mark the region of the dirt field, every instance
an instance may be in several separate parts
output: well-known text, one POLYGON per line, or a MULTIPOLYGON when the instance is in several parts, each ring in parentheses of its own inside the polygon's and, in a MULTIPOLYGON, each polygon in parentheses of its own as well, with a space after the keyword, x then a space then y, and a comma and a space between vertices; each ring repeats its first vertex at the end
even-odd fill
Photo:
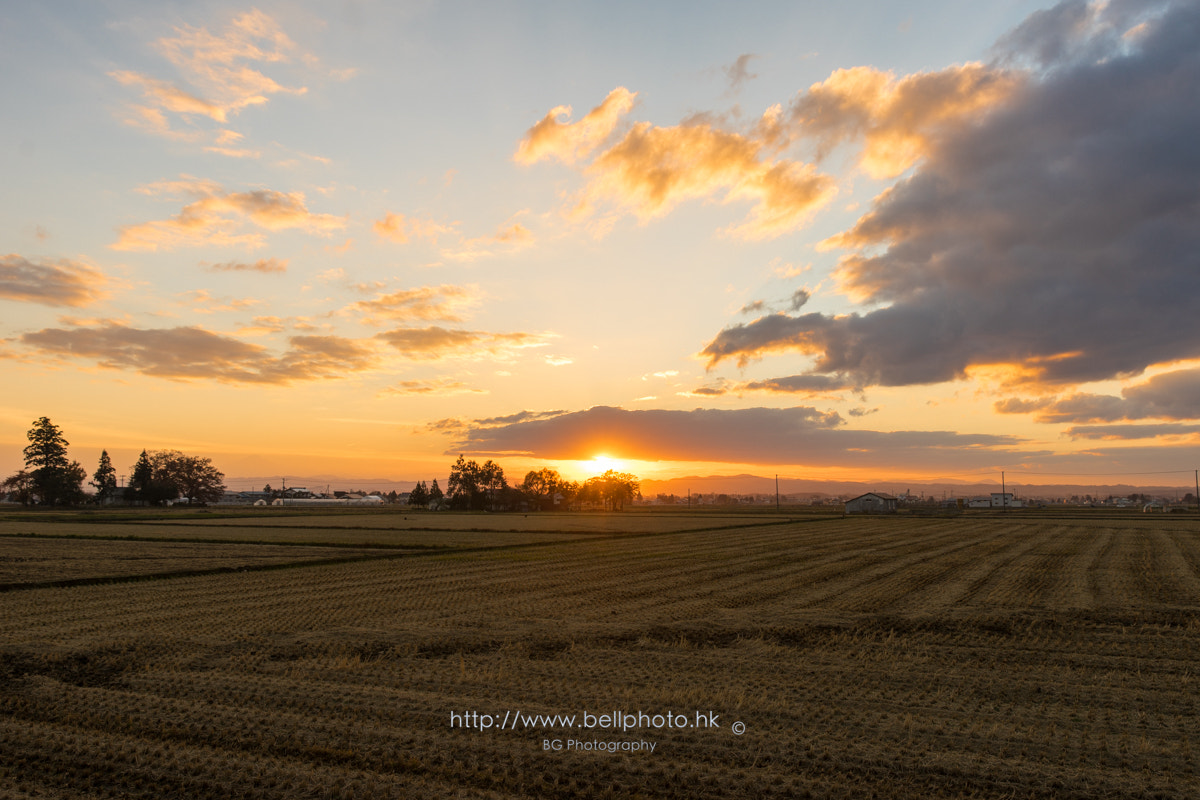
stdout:
MULTIPOLYGON (((282 569, 275 545, 187 544, 197 558, 222 559, 236 548, 262 547, 264 559, 246 571, 0 591, 0 797, 886 797, 1188 798, 1200 796, 1200 523, 1188 517, 997 517, 773 520, 694 516, 612 515, 585 535, 555 538, 545 531, 579 531, 570 515, 528 515, 536 538, 483 549, 446 538, 447 549, 381 552, 370 560, 305 565, 305 547, 282 569)), ((19 559, 22 546, 48 548, 47 540, 0 536, 0 553, 19 559)), ((522 515, 494 515, 498 535, 522 530, 522 515)), ((94 525, 100 536, 124 536, 139 523, 94 525)), ((320 542, 326 517, 300 527, 306 542, 320 542)), ((250 521, 224 529, 260 539, 250 521)), ((66 538, 55 543, 90 548, 99 542, 66 538)), ((120 542, 121 547, 162 547, 162 542, 120 542)), ((479 528, 464 515, 454 525, 479 528)))

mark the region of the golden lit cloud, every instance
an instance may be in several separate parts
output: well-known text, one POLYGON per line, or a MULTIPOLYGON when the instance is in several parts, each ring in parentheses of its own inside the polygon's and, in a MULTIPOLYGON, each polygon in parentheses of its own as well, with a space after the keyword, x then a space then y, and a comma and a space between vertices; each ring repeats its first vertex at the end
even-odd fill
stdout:
POLYGON ((611 198, 644 220, 668 213, 677 203, 691 199, 703 199, 724 192, 724 202, 747 200, 755 204, 747 220, 728 232, 748 239, 775 236, 800 225, 809 213, 828 202, 837 191, 833 179, 815 172, 811 165, 763 157, 763 143, 704 124, 659 127, 639 122, 621 141, 595 158, 588 171, 592 181, 588 194, 594 199, 611 198))
POLYGON ((285 193, 271 190, 226 193, 215 183, 190 179, 142 187, 144 191, 156 193, 174 188, 199 198, 184 206, 178 215, 167 219, 120 227, 118 241, 112 245, 113 249, 150 251, 169 250, 177 247, 206 245, 215 246, 243 245, 250 247, 261 246, 266 239, 261 233, 242 233, 245 222, 270 231, 297 229, 310 233, 327 235, 346 226, 345 218, 310 212, 305 205, 305 195, 300 192, 285 193))
POLYGON ((226 262, 209 265, 207 269, 214 271, 246 271, 264 273, 284 273, 287 269, 288 259, 281 259, 270 258, 266 259, 260 259, 252 263, 236 262, 226 262))
POLYGON ((637 94, 619 86, 611 92, 600 105, 591 110, 584 118, 574 123, 560 121, 561 116, 569 119, 572 112, 571 106, 557 106, 527 132, 526 136, 519 144, 513 159, 519 163, 531 164, 543 159, 554 158, 569 164, 590 154, 609 137, 622 117, 631 111, 637 94))
POLYGON ((897 176, 930 152, 931 140, 960 126, 977 122, 982 112, 1002 104, 1023 82, 1021 75, 976 63, 896 78, 895 74, 864 66, 837 70, 823 82, 813 85, 793 103, 789 111, 791 134, 815 141, 822 156, 844 141, 862 137, 863 143, 859 164, 871 177, 888 178, 897 176))
POLYGON ((428 220, 408 218, 401 214, 386 212, 385 217, 374 222, 372 227, 377 235, 403 245, 413 239, 423 239, 435 244, 439 236, 456 232, 454 226, 448 226, 428 220))
POLYGON ((80 307, 90 305, 108 297, 109 293, 105 288, 111 280, 99 270, 85 263, 66 259, 50 262, 40 260, 32 261, 17 254, 0 255, 0 299, 28 302, 51 306, 80 307))
POLYGON ((208 314, 235 311, 241 311, 259 305, 263 305, 263 301, 252 299, 217 298, 213 296, 204 288, 187 292, 182 295, 181 305, 185 305, 197 313, 208 314))
MULTIPOLYGON (((444 248, 441 252, 442 257, 452 261, 469 262, 484 257, 496 255, 497 250, 504 253, 511 253, 523 250, 534 245, 536 238, 528 228, 511 218, 496 229, 494 234, 462 240, 455 246, 444 248)), ((514 218, 524 215, 526 211, 515 214, 514 218)))
POLYGON ((363 322, 373 325, 418 320, 461 321, 463 312, 478 304, 478 296, 473 287, 444 285, 436 287, 424 287, 387 293, 376 293, 373 298, 353 303, 346 310, 362 315, 363 322))
MULTIPOLYGON (((751 136, 722 130, 702 115, 678 126, 662 127, 645 122, 636 123, 615 144, 595 154, 584 170, 590 182, 575 204, 574 218, 591 218, 610 203, 644 221, 667 214, 680 202, 718 197, 724 202, 748 202, 753 204, 748 218, 724 231, 738 238, 755 239, 774 237, 801 226, 810 213, 828 202, 836 192, 835 181, 807 164, 770 156, 768 142, 758 126, 751 136)), ((609 95, 605 102, 574 126, 557 122, 557 117, 568 112, 564 106, 554 110, 527 135, 518 148, 516 161, 528 164, 552 155, 570 164, 594 152, 612 131, 619 116, 631 109, 634 95, 621 87, 609 95)), ((599 234, 611 228, 612 217, 594 223, 599 234)), ((778 108, 767 113, 770 123, 778 120, 778 108)))
POLYGON ((508 333, 495 333, 442 328, 438 325, 423 328, 399 328, 378 334, 376 338, 392 345, 400 356, 414 360, 430 360, 453 357, 458 358, 473 358, 490 357, 503 360, 511 358, 520 350, 548 345, 547 336, 520 332, 508 333))
POLYGON ((434 379, 430 380, 416 380, 402 381, 381 391, 380 396, 406 396, 410 395, 425 396, 446 396, 471 393, 478 394, 487 394, 486 390, 474 388, 463 382, 451 379, 434 379))

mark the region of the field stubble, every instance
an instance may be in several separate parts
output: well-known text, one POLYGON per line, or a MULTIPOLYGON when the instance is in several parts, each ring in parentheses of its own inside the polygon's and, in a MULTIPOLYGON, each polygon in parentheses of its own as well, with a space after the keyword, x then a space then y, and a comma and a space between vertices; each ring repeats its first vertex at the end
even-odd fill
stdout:
POLYGON ((624 537, 596 535, 528 548, 444 553, 274 571, 6 592, 0 600, 0 787, 14 796, 362 797, 443 796, 482 797, 1192 797, 1200 795, 1200 755, 1191 746, 1200 712, 1195 671, 1200 649, 1197 531, 1193 522, 1170 520, 1035 520, 835 519, 688 532, 679 522, 624 537), (451 712, 518 710, 524 713, 715 712, 723 727, 628 731, 450 728, 451 712), (544 752, 546 739, 654 740, 654 753, 544 752), (729 731, 735 719, 748 726, 743 737, 729 731))

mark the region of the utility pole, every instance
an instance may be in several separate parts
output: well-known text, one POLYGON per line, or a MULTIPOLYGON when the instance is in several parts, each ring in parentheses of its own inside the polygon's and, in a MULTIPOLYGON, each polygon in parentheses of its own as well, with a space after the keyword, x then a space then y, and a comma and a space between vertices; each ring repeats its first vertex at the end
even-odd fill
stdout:
POLYGON ((1002 490, 1001 497, 1002 507, 1007 514, 1008 506, 1006 493, 1005 480, 1005 474, 1002 470, 1002 490))
POLYGON ((1197 507, 1200 511, 1200 470, 1195 470, 1196 488, 1196 493, 1197 507))
POLYGON ((778 474, 776 474, 775 479, 775 486, 776 490, 775 494, 776 504, 777 513, 780 509, 779 485, 778 474))

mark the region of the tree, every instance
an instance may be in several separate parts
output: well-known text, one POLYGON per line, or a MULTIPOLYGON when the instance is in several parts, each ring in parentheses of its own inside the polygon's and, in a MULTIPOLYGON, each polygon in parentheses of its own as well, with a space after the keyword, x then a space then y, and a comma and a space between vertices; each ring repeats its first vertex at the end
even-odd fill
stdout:
POLYGON ((580 499, 595 502, 601 502, 613 510, 623 510, 624 503, 636 497, 640 498, 640 481, 632 474, 608 470, 602 475, 591 478, 586 481, 580 491, 580 499))
POLYGON ((106 450, 102 450, 97 469, 90 483, 97 489, 96 496, 97 502, 102 504, 109 498, 114 495, 117 487, 116 473, 109 456, 106 450))
POLYGON ((132 503, 144 503, 150 505, 157 505, 178 495, 172 493, 173 487, 166 486, 160 481, 156 480, 154 469, 147 451, 143 450, 132 470, 126 497, 132 503))
POLYGON ((206 505, 218 501, 226 489, 223 484, 224 474, 215 468, 209 458, 188 455, 176 450, 162 450, 151 453, 148 458, 152 468, 154 482, 170 490, 166 499, 185 498, 192 504, 206 505))
POLYGON ((447 492, 451 507, 475 510, 495 508, 501 495, 508 487, 502 470, 499 465, 489 459, 483 466, 472 460, 467 462, 461 454, 451 469, 447 492))
POLYGON ((556 470, 548 468, 527 472, 521 488, 537 507, 542 510, 553 507, 555 503, 555 495, 561 494, 565 498, 572 494, 570 483, 563 480, 561 476, 556 470))
POLYGON ((444 498, 444 494, 439 486, 436 478, 434 478, 429 489, 429 503, 436 506, 441 504, 444 498))
POLYGON ((83 499, 82 483, 87 474, 78 463, 70 461, 67 456, 68 443, 60 429, 46 417, 41 417, 33 423, 33 427, 26 433, 30 443, 24 450, 25 465, 34 482, 34 489, 42 503, 50 505, 71 505, 83 499))
POLYGON ((0 483, 0 487, 11 497, 24 506, 30 506, 35 489, 35 485, 33 477, 30 473, 24 470, 20 470, 0 483))
POLYGON ((430 494, 423 481, 418 481, 409 496, 408 505, 416 507, 423 507, 428 506, 430 499, 430 494))

